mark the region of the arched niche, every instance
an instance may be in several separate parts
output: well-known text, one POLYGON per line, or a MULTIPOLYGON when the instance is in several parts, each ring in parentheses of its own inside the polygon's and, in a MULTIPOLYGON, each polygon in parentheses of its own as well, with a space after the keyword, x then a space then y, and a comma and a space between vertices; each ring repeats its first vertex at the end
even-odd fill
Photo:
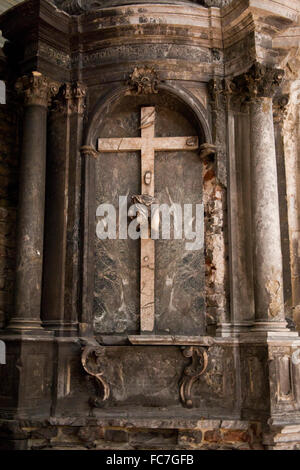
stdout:
MULTIPOLYGON (((92 323, 96 335, 126 335, 140 333, 140 255, 139 240, 99 240, 96 236, 96 209, 100 204, 111 203, 116 207, 118 220, 118 196, 127 196, 129 205, 132 194, 141 194, 140 180, 141 164, 140 151, 100 153, 97 158, 86 157, 85 192, 85 211, 83 288, 84 322, 92 323)), ((140 137, 140 109, 146 106, 156 106, 155 137, 179 137, 197 135, 200 143, 211 142, 211 137, 203 106, 188 93, 162 84, 157 94, 135 96, 126 94, 126 89, 115 89, 95 104, 85 136, 84 146, 96 147, 98 138, 133 137, 140 137)), ((205 316, 205 271, 204 248, 192 251, 186 250, 186 240, 156 240, 155 246, 155 334, 201 335, 206 333, 205 316)), ((198 151, 194 151, 171 151, 155 153, 155 196, 161 204, 203 204, 202 164, 198 151)))

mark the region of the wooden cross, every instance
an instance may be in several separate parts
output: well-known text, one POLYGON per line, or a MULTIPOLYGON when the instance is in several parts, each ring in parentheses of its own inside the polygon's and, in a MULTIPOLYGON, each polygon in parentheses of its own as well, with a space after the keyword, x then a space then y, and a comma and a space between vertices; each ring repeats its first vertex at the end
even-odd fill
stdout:
MULTIPOLYGON (((141 189, 142 195, 146 195, 154 197, 155 188, 154 183, 154 167, 155 151, 197 150, 198 146, 198 137, 155 137, 155 107, 141 107, 141 137, 135 138, 106 138, 98 139, 98 152, 114 152, 141 151, 141 189)), ((145 239, 141 238, 141 250, 140 255, 141 263, 140 286, 140 327, 142 332, 150 332, 154 331, 155 313, 155 243, 151 238, 145 239)))

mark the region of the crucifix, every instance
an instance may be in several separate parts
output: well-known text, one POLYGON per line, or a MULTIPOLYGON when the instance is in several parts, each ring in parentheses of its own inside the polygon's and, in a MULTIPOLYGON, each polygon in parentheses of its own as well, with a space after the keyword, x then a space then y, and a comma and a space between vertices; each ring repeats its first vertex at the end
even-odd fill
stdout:
MULTIPOLYGON (((104 138, 98 139, 98 152, 116 152, 141 151, 141 190, 142 194, 139 198, 149 200, 154 199, 155 188, 154 183, 154 167, 155 151, 163 151, 194 150, 198 149, 198 138, 194 136, 184 137, 155 137, 155 107, 141 107, 141 137, 133 138, 104 138)), ((150 238, 145 238, 141 237, 140 258, 140 265, 141 269, 140 278, 140 325, 141 332, 153 332, 155 320, 155 241, 150 238)))

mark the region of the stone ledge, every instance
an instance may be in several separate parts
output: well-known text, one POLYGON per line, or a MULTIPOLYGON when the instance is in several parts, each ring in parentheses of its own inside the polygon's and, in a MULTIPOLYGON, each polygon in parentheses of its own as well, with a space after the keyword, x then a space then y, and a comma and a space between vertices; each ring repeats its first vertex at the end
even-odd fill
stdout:
POLYGON ((211 346, 215 343, 214 338, 207 336, 183 336, 153 335, 129 335, 128 338, 132 345, 179 345, 186 346, 184 345, 207 346, 211 346))

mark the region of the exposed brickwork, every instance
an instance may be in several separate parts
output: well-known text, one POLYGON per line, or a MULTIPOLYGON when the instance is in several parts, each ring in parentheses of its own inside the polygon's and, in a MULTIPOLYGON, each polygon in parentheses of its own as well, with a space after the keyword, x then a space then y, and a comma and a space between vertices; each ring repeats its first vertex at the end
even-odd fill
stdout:
MULTIPOLYGON (((30 449, 67 449, 71 449, 144 450, 157 450, 161 449, 178 450, 206 450, 210 449, 221 450, 230 450, 234 449, 245 450, 263 450, 262 437, 259 424, 247 422, 219 422, 219 428, 217 423, 205 421, 203 424, 206 428, 192 429, 151 429, 105 427, 96 425, 50 426, 46 423, 42 423, 38 426, 26 424, 20 427, 17 434, 23 442, 20 447, 30 449)), ((0 444, 5 448, 4 439, 0 444)), ((1 437, 1 425, 0 427, 0 439, 1 437)))
POLYGON ((0 325, 1 327, 12 310, 13 302, 14 273, 15 259, 15 232, 16 218, 17 196, 17 172, 18 166, 19 144, 17 125, 17 119, 12 109, 5 105, 0 105, 0 325))
POLYGON ((220 183, 216 175, 215 163, 211 160, 206 160, 204 164, 203 174, 204 188, 205 226, 205 262, 206 284, 206 309, 207 323, 208 327, 215 325, 220 321, 224 321, 226 309, 226 264, 225 253, 226 249, 225 242, 225 235, 224 231, 225 227, 224 213, 226 206, 226 190, 220 183))

